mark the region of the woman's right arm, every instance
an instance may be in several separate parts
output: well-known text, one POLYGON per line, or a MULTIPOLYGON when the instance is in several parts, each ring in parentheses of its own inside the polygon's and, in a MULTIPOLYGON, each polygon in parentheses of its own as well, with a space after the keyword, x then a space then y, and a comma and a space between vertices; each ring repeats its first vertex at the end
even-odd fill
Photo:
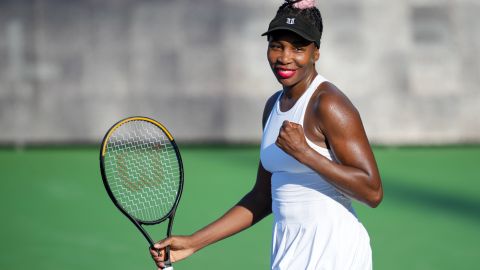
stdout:
POLYGON ((218 219, 200 230, 189 236, 173 236, 165 239, 155 244, 155 249, 150 251, 155 262, 160 269, 164 268, 164 251, 165 247, 170 246, 170 261, 175 262, 184 259, 199 250, 211 244, 235 234, 253 225, 271 213, 271 205, 270 182, 271 174, 263 168, 260 162, 257 174, 257 179, 255 184, 251 191, 246 194, 238 203, 218 219))
POLYGON ((195 251, 213 243, 237 233, 253 225, 271 213, 271 206, 270 183, 271 174, 263 168, 263 167, 260 163, 257 174, 257 180, 252 190, 243 197, 239 202, 220 218, 214 222, 193 234, 192 239, 195 247, 195 251))
MULTIPOLYGON (((211 244, 235 234, 253 225, 271 213, 271 173, 264 169, 260 161, 258 168, 256 181, 254 187, 233 207, 218 219, 200 230, 189 236, 173 236, 165 239, 155 244, 155 249, 150 250, 152 256, 159 269, 164 268, 164 253, 165 247, 170 246, 170 261, 175 262, 184 259, 199 250, 211 244)), ((262 121, 263 128, 277 99, 280 92, 277 92, 268 100, 265 106, 262 121)))

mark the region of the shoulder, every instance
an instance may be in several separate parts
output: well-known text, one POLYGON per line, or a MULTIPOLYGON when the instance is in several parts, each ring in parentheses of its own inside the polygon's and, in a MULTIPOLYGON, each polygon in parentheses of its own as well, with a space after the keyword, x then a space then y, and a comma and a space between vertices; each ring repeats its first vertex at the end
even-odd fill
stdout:
POLYGON ((314 108, 316 116, 320 123, 326 127, 337 126, 341 126, 348 127, 352 122, 359 120, 359 113, 348 97, 337 87, 332 83, 327 81, 321 84, 317 89, 315 97, 315 106, 314 108))
POLYGON ((265 126, 266 121, 267 121, 270 114, 279 96, 282 92, 282 90, 279 90, 271 96, 268 99, 265 105, 263 113, 262 122, 262 126, 265 126))

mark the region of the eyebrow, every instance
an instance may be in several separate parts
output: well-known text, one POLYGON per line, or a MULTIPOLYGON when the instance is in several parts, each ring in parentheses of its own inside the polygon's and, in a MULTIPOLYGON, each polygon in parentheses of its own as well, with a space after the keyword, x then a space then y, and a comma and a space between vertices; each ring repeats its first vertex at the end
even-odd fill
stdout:
POLYGON ((306 40, 304 41, 295 41, 291 43, 292 45, 297 46, 304 47, 308 46, 311 42, 306 40))
MULTIPOLYGON (((301 47, 308 46, 311 42, 312 41, 304 40, 297 40, 290 42, 291 41, 286 41, 292 44, 294 46, 303 46, 301 47)), ((278 39, 271 38, 267 41, 270 42, 279 42, 282 40, 278 39)))
MULTIPOLYGON (((294 46, 306 47, 307 46, 313 42, 303 39, 300 39, 296 40, 291 41, 293 42, 287 41, 290 43, 294 46)), ((281 40, 281 39, 273 37, 275 36, 270 36, 268 40, 268 42, 280 42, 281 40)))

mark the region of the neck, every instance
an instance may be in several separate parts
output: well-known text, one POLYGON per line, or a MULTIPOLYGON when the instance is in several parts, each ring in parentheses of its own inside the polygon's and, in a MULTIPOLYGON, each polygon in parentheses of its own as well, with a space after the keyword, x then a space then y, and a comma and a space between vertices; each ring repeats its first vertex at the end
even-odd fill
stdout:
POLYGON ((297 100, 307 89, 311 84, 317 75, 316 69, 315 71, 306 76, 306 78, 293 85, 289 86, 284 86, 283 88, 284 96, 289 99, 297 100))

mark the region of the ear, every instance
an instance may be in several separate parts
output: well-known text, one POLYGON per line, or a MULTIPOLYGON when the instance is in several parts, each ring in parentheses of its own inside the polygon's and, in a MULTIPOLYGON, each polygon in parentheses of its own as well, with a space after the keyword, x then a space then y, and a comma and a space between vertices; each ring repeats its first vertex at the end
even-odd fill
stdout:
POLYGON ((320 50, 319 48, 315 48, 314 53, 314 62, 317 62, 319 60, 320 56, 320 50))

